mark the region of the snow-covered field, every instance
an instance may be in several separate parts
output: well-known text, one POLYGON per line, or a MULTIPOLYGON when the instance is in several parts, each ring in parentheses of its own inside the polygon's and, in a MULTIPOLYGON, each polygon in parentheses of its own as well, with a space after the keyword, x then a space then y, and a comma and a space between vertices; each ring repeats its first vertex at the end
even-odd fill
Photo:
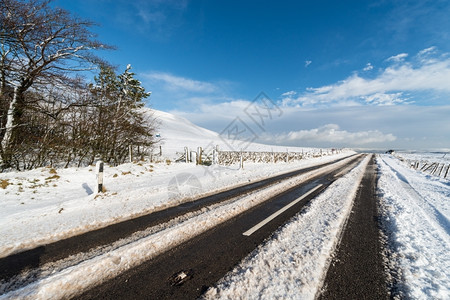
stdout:
POLYGON ((427 161, 439 163, 443 163, 447 164, 450 163, 450 150, 448 151, 425 152, 409 151, 400 151, 395 153, 395 155, 402 158, 406 160, 419 161, 427 161))
POLYGON ((381 155, 378 159, 378 164, 380 169, 379 190, 381 198, 383 223, 387 234, 387 238, 391 248, 388 253, 390 260, 390 268, 396 276, 398 293, 408 298, 415 299, 449 299, 450 291, 450 181, 423 174, 418 171, 408 168, 397 159, 389 155, 381 155))
MULTIPOLYGON (((224 166, 199 166, 174 161, 186 146, 194 150, 199 146, 218 145, 221 150, 229 150, 231 142, 211 131, 198 127, 186 120, 163 112, 155 112, 161 124, 160 131, 163 156, 156 162, 145 161, 125 164, 117 167, 105 166, 105 194, 94 194, 96 183, 95 167, 72 168, 64 169, 42 168, 31 171, 0 173, 0 257, 157 210, 230 187, 303 167, 313 166, 354 154, 350 149, 341 153, 287 163, 245 163, 242 170, 238 165, 224 166)), ((354 196, 368 160, 365 160, 348 174, 334 182, 325 192, 314 199, 309 207, 276 232, 268 242, 258 248, 237 267, 206 293, 205 298, 244 299, 253 298, 312 299, 320 288, 333 250, 350 211, 354 196)), ((450 182, 411 169, 391 155, 379 155, 377 159, 380 172, 379 190, 384 228, 390 246, 387 256, 389 266, 396 275, 397 294, 408 298, 421 299, 426 298, 447 299, 450 292, 450 237, 450 182)), ((89 285, 114 275, 179 243, 200 232, 217 224, 285 187, 279 186, 232 202, 220 204, 215 209, 198 212, 162 225, 163 232, 143 232, 103 249, 101 253, 87 253, 52 266, 44 266, 39 272, 40 280, 22 290, 0 296, 6 299, 28 295, 30 299, 64 298, 89 285), (87 270, 100 276, 88 276, 95 282, 86 282, 81 274, 87 270)), ((319 153, 320 149, 284 147, 256 144, 249 144, 248 151, 302 151, 319 153)), ((305 180, 309 175, 292 179, 287 185, 305 180)), ((415 152, 415 159, 425 159, 415 152)), ((9 288, 1 285, 0 290, 9 288)))

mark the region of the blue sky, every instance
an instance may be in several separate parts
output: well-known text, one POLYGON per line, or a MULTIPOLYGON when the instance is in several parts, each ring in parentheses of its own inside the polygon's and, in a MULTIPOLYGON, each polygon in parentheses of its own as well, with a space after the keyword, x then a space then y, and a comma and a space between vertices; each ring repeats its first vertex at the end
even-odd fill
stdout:
POLYGON ((62 7, 81 17, 94 21, 101 26, 92 28, 100 41, 117 46, 118 50, 100 54, 121 70, 129 63, 147 90, 153 92, 148 104, 154 108, 175 113, 185 117, 197 124, 224 133, 230 124, 241 124, 261 142, 300 146, 425 149, 450 149, 450 9, 450 1, 229 1, 96 0, 54 0, 54 4, 62 7), (274 110, 265 115, 264 126, 260 126, 249 111, 261 103, 260 92, 269 99, 274 110))

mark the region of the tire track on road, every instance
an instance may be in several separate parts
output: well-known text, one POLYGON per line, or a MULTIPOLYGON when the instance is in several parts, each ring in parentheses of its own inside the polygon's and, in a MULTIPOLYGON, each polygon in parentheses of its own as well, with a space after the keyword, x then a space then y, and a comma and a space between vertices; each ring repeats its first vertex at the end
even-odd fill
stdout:
POLYGON ((337 247, 326 275, 322 290, 317 299, 389 299, 389 292, 387 288, 387 278, 383 262, 381 233, 379 221, 379 211, 376 190, 377 171, 373 154, 371 160, 367 168, 354 202, 353 207, 345 228, 342 234, 340 242, 337 247))

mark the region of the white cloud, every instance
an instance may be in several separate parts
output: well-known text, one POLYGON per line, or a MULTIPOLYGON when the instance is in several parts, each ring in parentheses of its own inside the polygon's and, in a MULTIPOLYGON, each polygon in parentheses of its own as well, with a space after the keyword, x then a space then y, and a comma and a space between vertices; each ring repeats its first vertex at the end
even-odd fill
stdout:
POLYGON ((308 67, 312 62, 313 61, 307 60, 305 62, 305 67, 308 67))
POLYGON ((288 97, 289 96, 293 96, 297 94, 295 91, 289 91, 284 93, 280 96, 288 97))
POLYGON ((339 126, 335 124, 328 124, 317 128, 307 130, 291 131, 288 133, 275 136, 276 141, 281 144, 286 143, 292 144, 294 142, 301 144, 306 144, 316 143, 318 144, 327 143, 331 145, 335 144, 356 145, 363 146, 369 144, 383 143, 395 141, 397 138, 392 134, 384 134, 377 130, 351 132, 344 130, 340 130, 339 126))
POLYGON ((294 100, 290 95, 283 100, 284 105, 298 105, 303 107, 310 106, 321 107, 333 105, 343 106, 348 105, 362 105, 366 104, 379 105, 407 103, 404 94, 419 92, 430 92, 450 94, 450 59, 447 54, 436 58, 424 55, 430 55, 436 48, 427 48, 418 54, 413 62, 401 61, 408 55, 400 54, 392 57, 388 60, 395 62, 383 70, 382 69, 376 78, 365 78, 356 73, 346 79, 334 84, 315 88, 308 88, 294 100))
POLYGON ((252 103, 248 100, 237 100, 215 104, 201 104, 196 111, 188 111, 180 109, 171 112, 187 118, 196 124, 220 133, 237 117, 238 117, 259 136, 257 142, 287 146, 314 147, 354 147, 395 148, 423 149, 440 148, 449 148, 450 129, 448 125, 448 115, 450 115, 450 105, 446 106, 389 105, 367 106, 368 105, 330 107, 321 109, 286 106, 281 108, 283 112, 280 118, 267 119, 266 125, 263 132, 245 113, 245 109, 252 103))
POLYGON ((388 94, 384 93, 377 93, 367 96, 363 97, 365 101, 367 104, 383 106, 386 105, 392 105, 405 103, 409 103, 407 98, 403 98, 403 94, 404 93, 401 92, 397 93, 388 94))
POLYGON ((157 104, 157 109, 166 110, 176 107, 178 110, 185 111, 199 110, 201 105, 213 105, 217 103, 227 102, 231 100, 228 94, 228 90, 233 90, 236 83, 225 80, 205 81, 179 76, 165 72, 152 71, 141 74, 142 78, 143 86, 152 91, 152 94, 148 104, 152 105, 157 104))
POLYGON ((404 61, 404 59, 409 55, 406 53, 402 53, 394 56, 389 57, 387 60, 388 61, 399 62, 404 61))
POLYGON ((364 67, 363 71, 369 71, 373 69, 373 65, 370 63, 366 63, 368 64, 364 67))
POLYGON ((437 53, 437 48, 433 46, 423 50, 418 53, 417 58, 421 63, 426 64, 430 64, 435 63, 440 60, 438 59, 440 58, 435 58, 435 57, 437 53))
POLYGON ((151 72, 153 73, 143 74, 144 77, 151 81, 155 81, 161 84, 162 83, 166 89, 175 90, 183 90, 189 92, 208 93, 212 93, 218 91, 218 87, 212 83, 201 81, 191 79, 172 75, 168 73, 160 72, 151 72))
POLYGON ((422 56, 430 54, 435 52, 436 51, 436 47, 434 46, 421 50, 418 54, 420 56, 422 56))

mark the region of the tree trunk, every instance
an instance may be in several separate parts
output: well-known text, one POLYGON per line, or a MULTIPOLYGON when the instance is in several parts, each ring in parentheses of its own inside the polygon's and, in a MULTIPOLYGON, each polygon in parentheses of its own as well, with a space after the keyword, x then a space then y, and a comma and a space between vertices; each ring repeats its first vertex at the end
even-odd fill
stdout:
POLYGON ((18 101, 18 89, 16 86, 14 89, 14 94, 13 99, 10 104, 7 114, 7 120, 5 128, 5 133, 2 139, 1 144, 1 152, 0 165, 4 167, 9 165, 11 163, 10 158, 11 152, 10 154, 13 133, 14 125, 15 112, 18 101))

